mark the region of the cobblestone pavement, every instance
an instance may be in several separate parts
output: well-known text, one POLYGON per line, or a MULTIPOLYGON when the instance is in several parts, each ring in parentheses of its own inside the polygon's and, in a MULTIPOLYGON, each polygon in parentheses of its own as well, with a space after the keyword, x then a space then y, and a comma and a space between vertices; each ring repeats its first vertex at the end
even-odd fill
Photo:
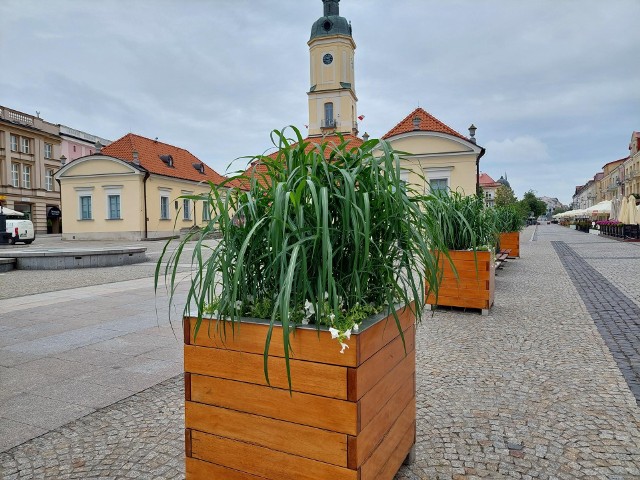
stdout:
POLYGON ((636 304, 577 254, 571 247, 560 241, 551 242, 580 295, 604 340, 609 348, 637 402, 640 404, 640 307, 636 304))
MULTIPOLYGON (((418 433, 415 464, 401 469, 395 480, 503 478, 540 479, 592 479, 627 480, 640 478, 640 409, 576 289, 555 252, 550 241, 565 241, 599 272, 600 250, 610 257, 609 262, 621 266, 640 258, 638 248, 553 226, 539 226, 537 240, 531 243, 532 228, 522 233, 522 259, 510 260, 496 277, 496 303, 488 316, 450 311, 427 312, 418 331, 417 356, 418 433)), ((0 454, 0 478, 154 478, 183 478, 182 392, 179 376, 0 454)), ((635 290, 634 282, 616 278, 605 268, 602 275, 628 295, 635 290)))
MULTIPOLYGON (((85 248, 115 246, 125 246, 146 247, 147 262, 116 267, 61 270, 41 270, 36 272, 25 270, 16 270, 0 274, 0 300, 21 296, 83 287, 89 285, 97 285, 144 278, 153 277, 157 261, 166 242, 162 240, 139 242, 104 242, 90 241, 84 242, 62 241, 59 236, 40 236, 33 245, 14 245, 11 249, 50 248, 85 248), (8 289, 3 287, 9 285, 8 289)), ((187 258, 183 270, 187 270, 189 266, 187 258)), ((2 257, 2 249, 0 249, 0 257, 2 257)))

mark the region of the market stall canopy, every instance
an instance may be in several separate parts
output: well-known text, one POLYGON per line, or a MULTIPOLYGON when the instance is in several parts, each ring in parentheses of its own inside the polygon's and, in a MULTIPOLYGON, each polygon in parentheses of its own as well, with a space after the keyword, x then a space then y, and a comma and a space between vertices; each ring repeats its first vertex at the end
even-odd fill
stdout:
POLYGON ((627 200, 628 204, 628 216, 629 224, 640 224, 640 206, 636 206, 635 201, 635 197, 632 195, 630 195, 627 200))
POLYGON ((627 198, 623 196, 621 200, 620 201, 620 207, 617 218, 618 221, 624 224, 628 224, 628 209, 629 211, 627 198))
POLYGON ((611 200, 606 200, 585 209, 589 214, 593 215, 604 214, 608 214, 611 212, 612 204, 611 200))
POLYGON ((9 216, 24 216, 24 214, 23 213, 6 207, 0 206, 0 214, 6 215, 9 216))
POLYGON ((620 210, 620 199, 616 198, 612 200, 612 202, 610 216, 610 220, 616 220, 618 217, 620 210))

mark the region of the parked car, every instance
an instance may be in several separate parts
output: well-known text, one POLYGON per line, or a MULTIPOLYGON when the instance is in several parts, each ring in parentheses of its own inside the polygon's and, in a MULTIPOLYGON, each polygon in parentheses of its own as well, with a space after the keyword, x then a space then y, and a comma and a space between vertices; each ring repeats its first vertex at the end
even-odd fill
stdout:
POLYGON ((31 244, 35 239, 35 232, 33 224, 30 220, 27 220, 17 216, 8 216, 6 219, 6 232, 11 235, 9 241, 12 245, 18 242, 23 242, 26 244, 31 244))

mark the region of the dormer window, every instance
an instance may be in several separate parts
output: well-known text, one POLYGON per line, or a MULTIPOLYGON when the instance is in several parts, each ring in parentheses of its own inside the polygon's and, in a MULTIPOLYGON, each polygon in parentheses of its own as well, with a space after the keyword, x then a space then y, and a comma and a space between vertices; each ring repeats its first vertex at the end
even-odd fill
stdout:
POLYGON ((159 155, 159 158, 169 167, 174 167, 172 155, 159 155))
POLYGON ((204 174, 205 172, 205 168, 204 164, 200 162, 201 163, 193 163, 192 165, 200 174, 204 174))

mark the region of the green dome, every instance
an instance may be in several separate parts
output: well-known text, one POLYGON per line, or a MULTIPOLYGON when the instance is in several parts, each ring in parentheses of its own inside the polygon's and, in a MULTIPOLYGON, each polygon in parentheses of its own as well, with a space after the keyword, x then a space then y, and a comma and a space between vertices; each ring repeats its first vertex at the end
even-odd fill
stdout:
POLYGON ((324 16, 318 19, 312 26, 310 40, 319 37, 338 35, 343 35, 352 36, 352 31, 350 23, 343 17, 339 16, 339 0, 323 0, 324 8, 324 16))

